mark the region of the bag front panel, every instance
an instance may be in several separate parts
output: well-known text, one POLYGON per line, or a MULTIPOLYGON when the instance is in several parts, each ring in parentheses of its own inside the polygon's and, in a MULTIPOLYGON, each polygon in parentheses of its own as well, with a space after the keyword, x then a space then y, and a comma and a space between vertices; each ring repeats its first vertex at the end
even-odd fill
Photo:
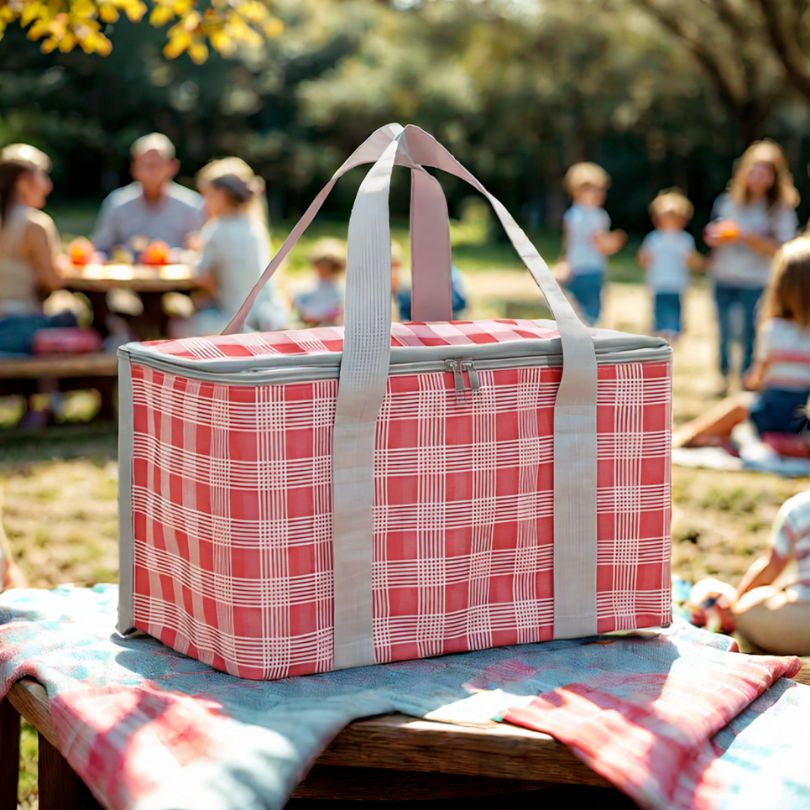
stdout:
MULTIPOLYGON (((332 658, 331 456, 337 380, 248 387, 203 382, 132 364, 133 448, 134 617, 136 627, 205 662, 245 678, 274 678, 330 670, 332 658)), ((402 374, 390 377, 377 428, 372 585, 375 654, 378 663, 553 638, 553 408, 561 369, 548 366, 479 371, 480 389, 459 396, 451 373, 402 374)), ((598 516, 597 607, 599 632, 669 623, 670 610, 669 545, 670 366, 666 361, 600 365, 598 405, 598 516)))

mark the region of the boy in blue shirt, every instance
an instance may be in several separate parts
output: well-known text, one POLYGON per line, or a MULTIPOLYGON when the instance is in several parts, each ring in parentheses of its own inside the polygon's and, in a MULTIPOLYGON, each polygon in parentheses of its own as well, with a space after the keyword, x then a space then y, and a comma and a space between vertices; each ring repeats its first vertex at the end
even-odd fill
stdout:
POLYGON ((676 340, 682 330, 682 297, 689 284, 689 269, 701 269, 702 259, 696 248, 694 238, 684 230, 693 213, 693 205, 680 191, 674 189, 658 193, 649 208, 655 230, 646 236, 638 253, 638 262, 646 271, 648 285, 652 293, 654 317, 653 332, 671 341, 676 340))
POLYGON ((590 324, 596 323, 600 317, 603 280, 607 257, 616 253, 626 243, 626 234, 622 231, 610 231, 610 218, 603 207, 610 179, 606 171, 594 163, 584 162, 571 165, 565 176, 565 187, 574 202, 563 216, 566 272, 563 279, 563 284, 577 304, 584 319, 590 324))

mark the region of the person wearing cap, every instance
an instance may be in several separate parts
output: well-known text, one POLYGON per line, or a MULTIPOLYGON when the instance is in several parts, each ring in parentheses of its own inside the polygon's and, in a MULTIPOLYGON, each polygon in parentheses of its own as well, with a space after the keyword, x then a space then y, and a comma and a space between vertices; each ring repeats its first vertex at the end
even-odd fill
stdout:
POLYGON ((200 229, 203 223, 202 201, 199 194, 174 182, 179 167, 173 143, 162 133, 151 133, 136 140, 131 149, 131 172, 134 182, 109 194, 103 202, 92 241, 97 250, 108 254, 116 247, 123 246, 138 252, 144 248, 147 242, 160 240, 175 248, 185 247, 186 237, 200 229))

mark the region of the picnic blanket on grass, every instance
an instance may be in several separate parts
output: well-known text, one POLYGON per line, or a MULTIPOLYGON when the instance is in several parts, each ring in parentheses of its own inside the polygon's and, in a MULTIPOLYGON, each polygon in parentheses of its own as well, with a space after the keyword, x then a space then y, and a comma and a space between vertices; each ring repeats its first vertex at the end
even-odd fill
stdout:
POLYGON ((508 722, 553 734, 593 768, 646 808, 806 808, 810 803, 810 689, 785 679, 799 671, 799 659, 738 654, 732 640, 677 623, 669 630, 509 647, 268 682, 241 680, 216 671, 149 638, 123 638, 112 632, 118 596, 115 585, 85 589, 66 586, 52 590, 16 589, 0 595, 0 699, 16 679, 32 676, 45 685, 62 752, 105 807, 113 808, 234 810, 238 808, 282 808, 295 785, 338 732, 353 719, 392 711, 461 724, 508 722))
POLYGON ((810 476, 810 458, 779 455, 775 448, 760 440, 755 430, 749 421, 734 428, 729 446, 717 446, 690 448, 672 448, 672 463, 677 466, 724 471, 748 471, 768 473, 790 478, 810 476))

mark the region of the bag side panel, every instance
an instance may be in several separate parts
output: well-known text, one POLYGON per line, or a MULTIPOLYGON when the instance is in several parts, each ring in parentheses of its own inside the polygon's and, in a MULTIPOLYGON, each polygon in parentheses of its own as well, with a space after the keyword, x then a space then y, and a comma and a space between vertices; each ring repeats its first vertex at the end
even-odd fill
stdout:
POLYGON ((120 633, 126 634, 134 630, 133 599, 133 580, 134 550, 132 500, 133 423, 131 368, 128 356, 121 354, 118 361, 118 393, 119 415, 118 454, 119 475, 118 482, 119 532, 119 598, 117 628, 120 633))
MULTIPOLYGON (((377 661, 402 660, 503 645, 551 640, 554 626, 554 523, 553 482, 555 461, 553 434, 554 408, 560 368, 522 368, 479 372, 480 390, 461 401, 438 374, 391 378, 377 433, 374 575, 374 635, 377 661)), ((670 618, 670 365, 661 361, 600 366, 597 417, 597 619, 599 632, 669 624, 670 618)))
MULTIPOLYGON (((241 677, 269 679, 328 670, 332 667, 332 620, 331 459, 336 380, 253 387, 224 386, 166 374, 133 363, 133 443, 134 609, 136 626, 179 650, 241 677)), ((554 460, 553 409, 560 373, 559 367, 479 370, 480 391, 458 396, 452 374, 438 372, 391 377, 377 426, 372 587, 375 653, 378 663, 553 638, 553 480, 554 460)), ((598 526, 597 603, 599 632, 669 623, 669 489, 670 363, 658 361, 600 366, 598 405, 598 526)))
POLYGON ((135 536, 135 625, 178 650, 240 677, 269 679, 329 670, 332 656, 331 445, 336 381, 257 387, 224 386, 162 373, 133 363, 134 426, 133 505, 135 536))

